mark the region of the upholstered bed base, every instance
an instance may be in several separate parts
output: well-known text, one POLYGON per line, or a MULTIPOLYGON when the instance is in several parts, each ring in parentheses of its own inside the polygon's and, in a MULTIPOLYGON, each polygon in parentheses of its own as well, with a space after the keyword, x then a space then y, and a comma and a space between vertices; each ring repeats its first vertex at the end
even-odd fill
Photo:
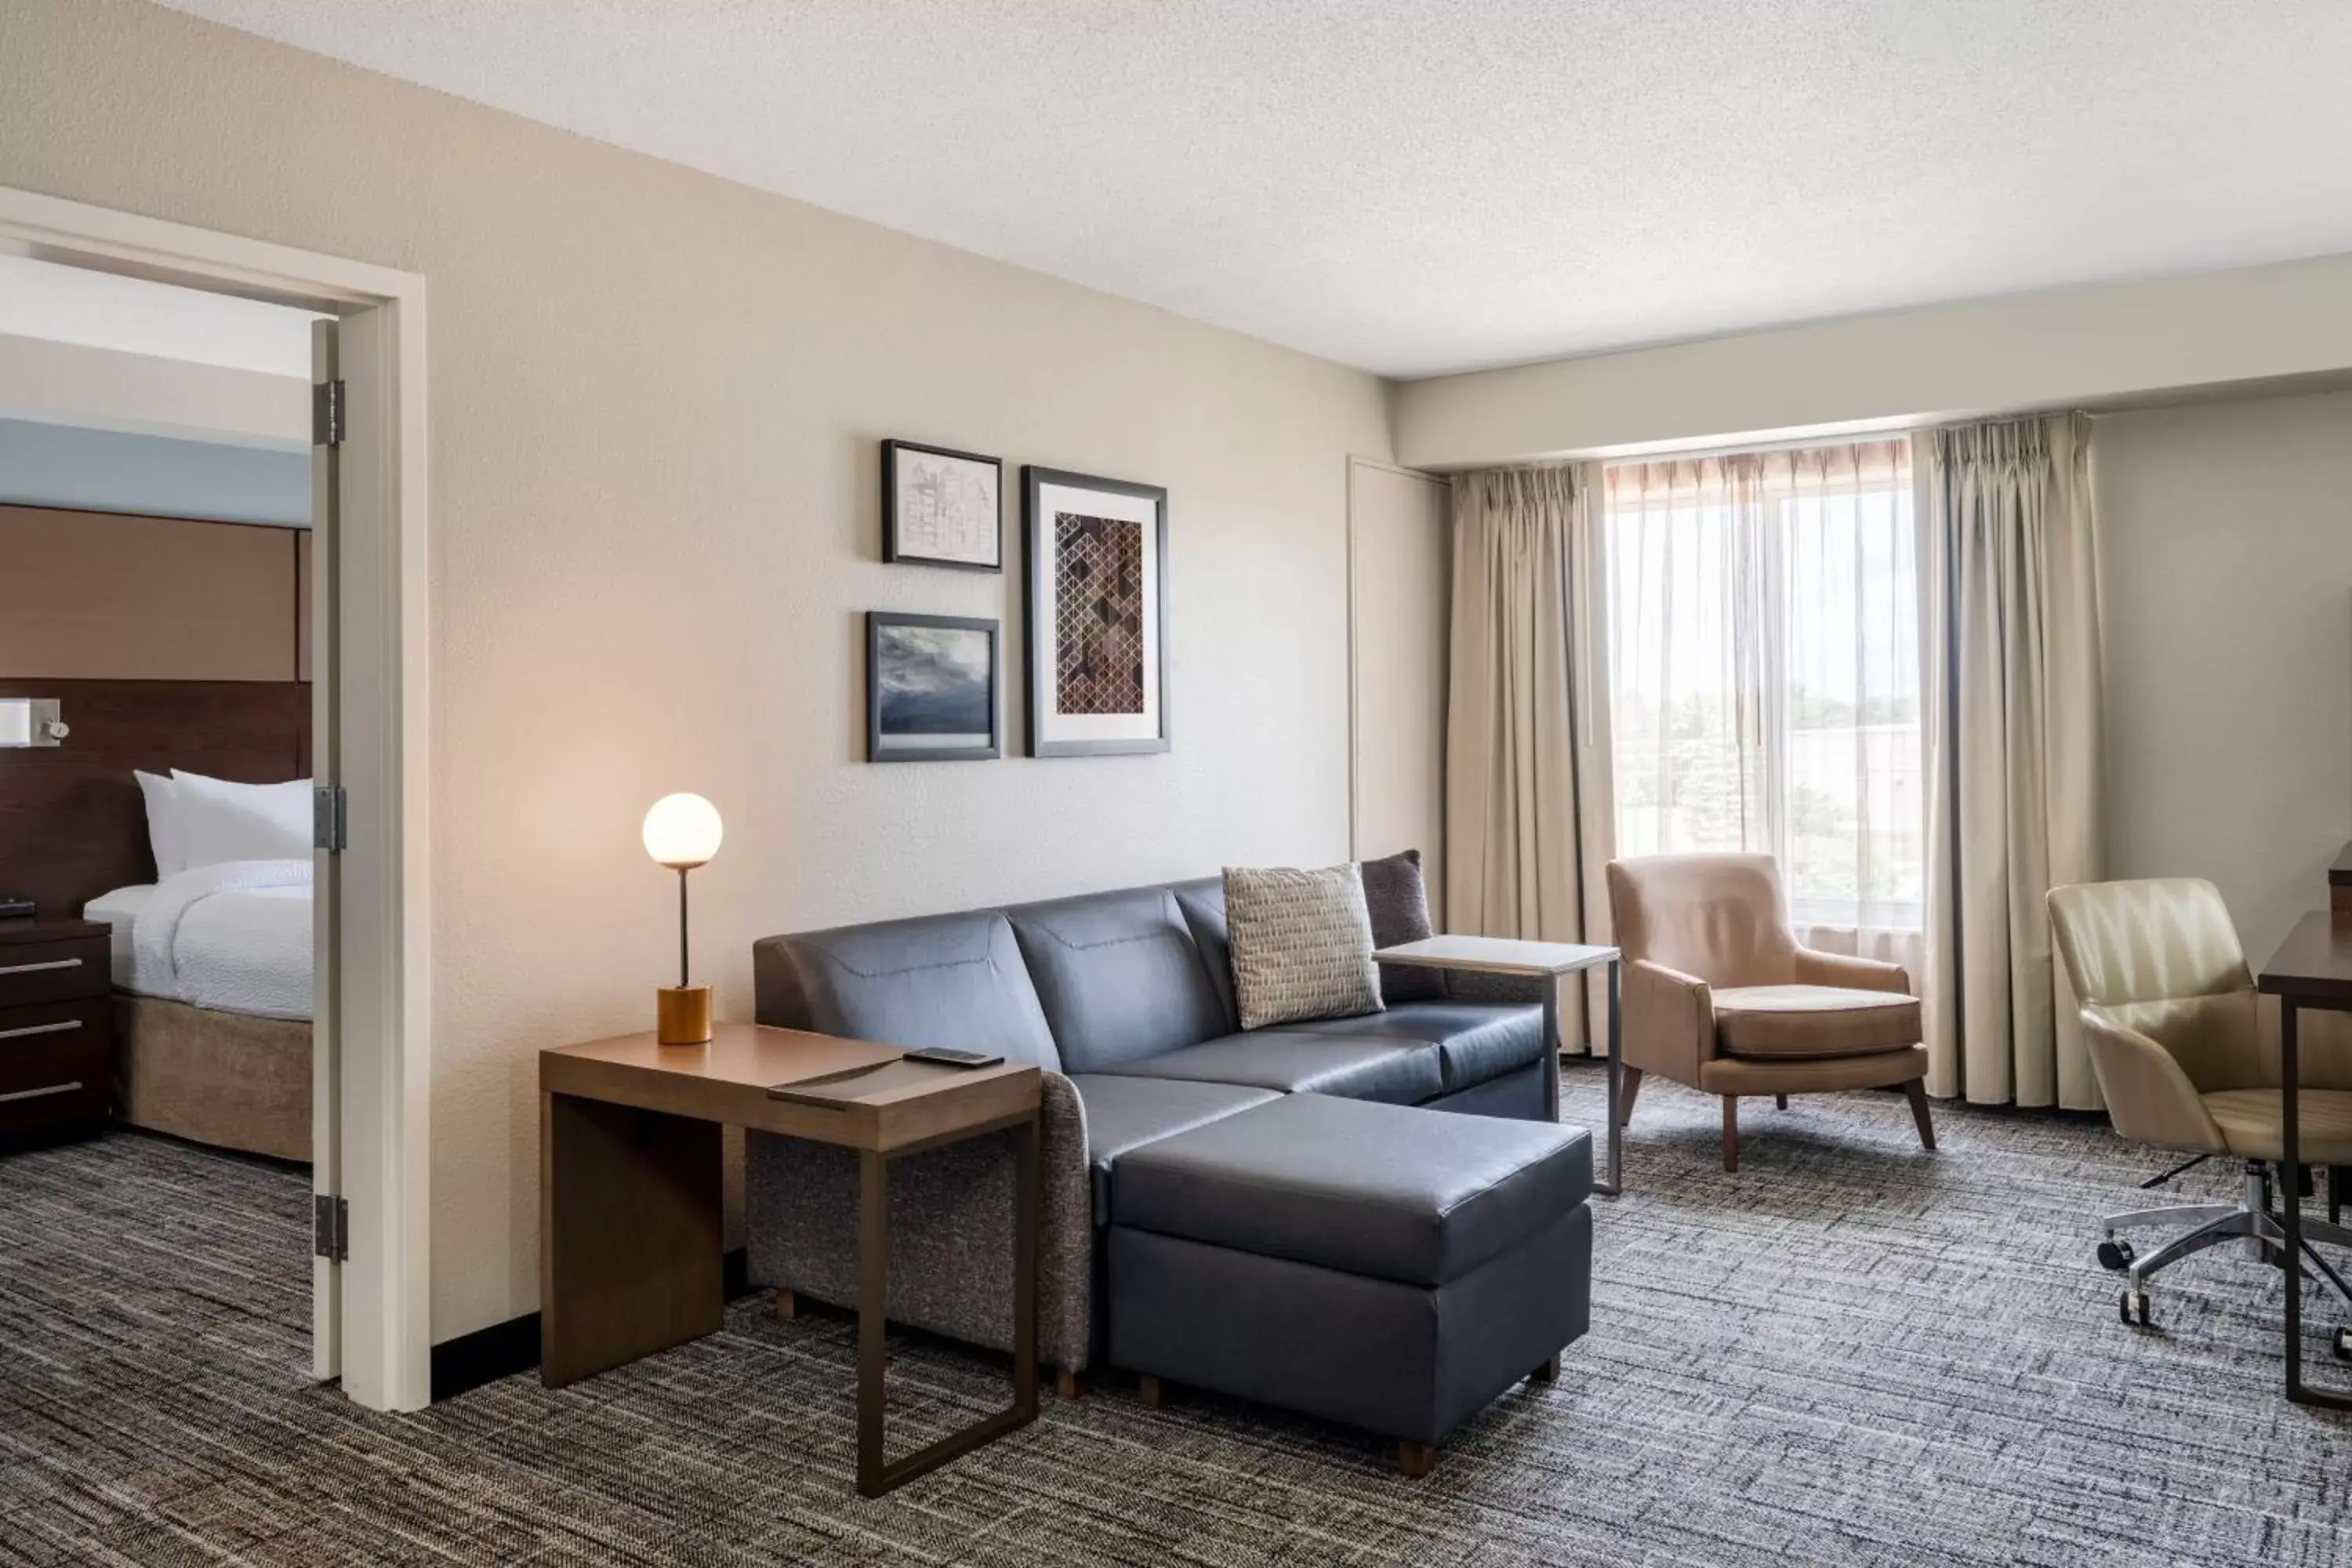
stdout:
POLYGON ((313 1033, 311 1024, 200 1008, 181 1002, 120 994, 115 994, 114 1102, 117 1119, 129 1124, 236 1151, 302 1162, 311 1159, 313 1033))

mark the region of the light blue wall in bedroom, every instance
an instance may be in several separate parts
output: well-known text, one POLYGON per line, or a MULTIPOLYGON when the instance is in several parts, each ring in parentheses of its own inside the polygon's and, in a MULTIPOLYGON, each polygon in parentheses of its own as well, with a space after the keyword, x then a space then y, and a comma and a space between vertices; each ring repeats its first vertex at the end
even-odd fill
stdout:
POLYGON ((310 456, 306 454, 0 418, 0 503, 307 527, 310 505, 310 456))

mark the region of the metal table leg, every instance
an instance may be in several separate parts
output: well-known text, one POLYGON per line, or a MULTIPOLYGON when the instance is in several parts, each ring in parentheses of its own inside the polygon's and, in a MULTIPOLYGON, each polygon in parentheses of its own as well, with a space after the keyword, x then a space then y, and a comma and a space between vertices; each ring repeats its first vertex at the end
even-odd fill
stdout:
POLYGON ((1555 971, 1542 974, 1540 989, 1542 1037, 1545 1043, 1545 1105, 1546 1120, 1556 1122, 1559 1119, 1561 1089, 1560 1060, 1562 1046, 1559 1026, 1561 1014, 1560 995, 1561 975, 1555 971))
POLYGON ((1622 1079, 1621 993, 1621 962, 1612 959, 1607 965, 1608 998, 1606 1087, 1606 1177, 1594 1183, 1596 1190, 1606 1195, 1616 1195, 1622 1191, 1621 1145, 1622 1079))
POLYGON ((2289 1401, 2322 1408, 2352 1409, 2352 1396, 2306 1386, 2302 1377, 2302 1222, 2300 1196, 2298 1008, 2293 996, 2281 996, 2282 1137, 2281 1195, 2284 1209, 2285 1377, 2289 1401))
POLYGON ((857 1488, 861 1497, 878 1497, 1034 1419, 1037 1410, 1038 1265, 1041 1198, 1040 1118, 1034 1111, 1015 1126, 1014 1258, 1014 1396, 1012 1405, 894 1461, 886 1457, 884 1430, 887 1358, 885 1340, 888 1249, 888 1153, 861 1152, 858 1250, 858 1425, 857 1488))

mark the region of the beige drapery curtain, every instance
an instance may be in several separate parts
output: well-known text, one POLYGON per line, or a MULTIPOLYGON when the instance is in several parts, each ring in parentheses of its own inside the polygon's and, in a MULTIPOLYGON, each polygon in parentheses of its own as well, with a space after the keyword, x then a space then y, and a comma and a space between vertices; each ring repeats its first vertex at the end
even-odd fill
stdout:
POLYGON ((2102 1105, 2063 976, 2054 965, 2045 897, 2050 887, 2102 876, 2101 711, 2095 508, 2089 472, 2090 420, 2078 415, 1983 423, 1919 433, 1914 443, 1923 573, 1928 814, 1927 1017, 1930 1093, 1979 1103, 2093 1110, 2102 1105))
MULTIPOLYGON (((1604 583, 1597 519, 1598 471, 1589 465, 1467 472, 1452 479, 1453 569, 1445 776, 1446 911, 1454 932, 1571 942, 1606 941, 1609 927, 1602 870, 1612 853, 1613 809, 1610 790, 1604 583)), ((1582 1008, 1572 996, 1563 1010, 1562 1040, 1572 1050, 1591 1040, 1592 992, 1589 986, 1582 1008)))

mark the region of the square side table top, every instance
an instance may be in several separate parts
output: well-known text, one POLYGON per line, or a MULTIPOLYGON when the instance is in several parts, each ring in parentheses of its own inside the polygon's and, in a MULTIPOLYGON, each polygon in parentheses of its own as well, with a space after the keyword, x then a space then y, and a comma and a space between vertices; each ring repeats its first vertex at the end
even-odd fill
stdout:
POLYGON ((1587 969, 1619 959, 1620 950, 1612 946, 1561 943, 1468 935, 1441 935, 1374 952, 1376 962, 1465 972, 1526 975, 1560 974, 1587 969))

